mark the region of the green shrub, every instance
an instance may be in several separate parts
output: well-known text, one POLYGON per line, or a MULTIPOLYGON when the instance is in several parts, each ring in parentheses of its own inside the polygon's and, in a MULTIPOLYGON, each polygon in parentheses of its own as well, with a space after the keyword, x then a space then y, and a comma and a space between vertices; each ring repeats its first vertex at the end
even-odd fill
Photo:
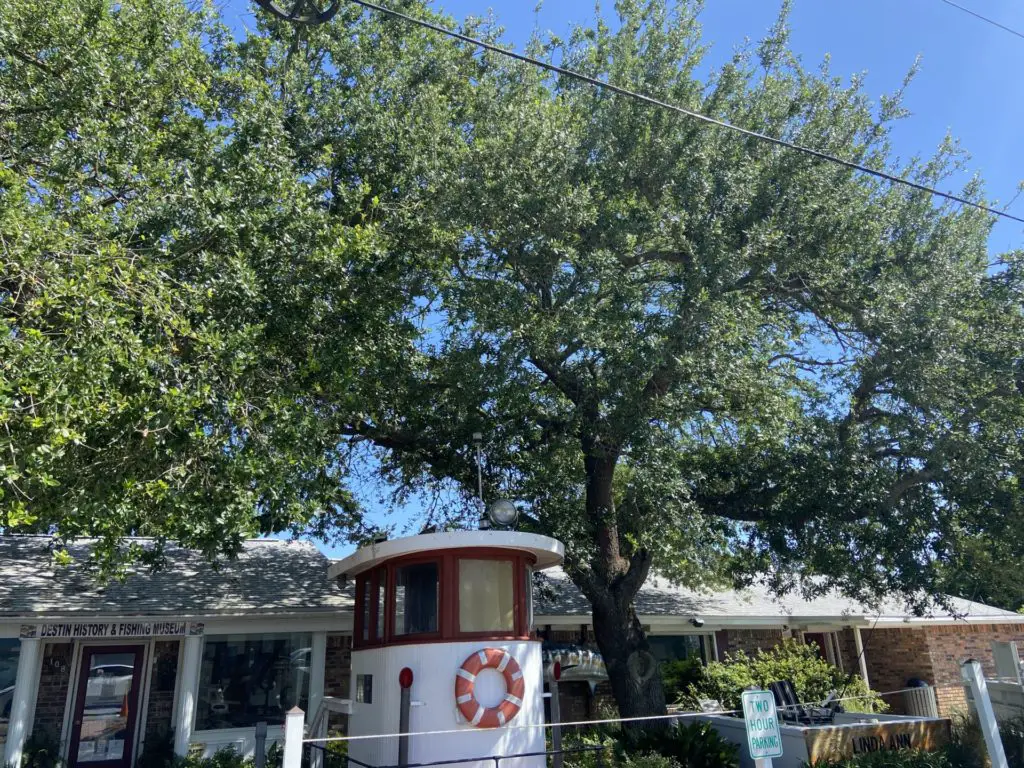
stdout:
MULTIPOLYGON (((616 744, 616 754, 621 762, 631 756, 658 754, 671 759, 684 768, 737 768, 739 764, 739 750, 737 746, 723 739, 709 722, 677 722, 667 728, 632 728, 621 731, 616 744)), ((652 764, 649 768, 662 768, 652 764)))
POLYGON ((661 663, 660 670, 666 703, 673 704, 680 702, 684 697, 690 686, 699 682, 703 677, 703 661, 698 657, 693 657, 689 659, 661 663))
POLYGON ((244 759, 240 754, 230 747, 226 747, 219 750, 210 758, 198 757, 189 757, 179 758, 176 764, 176 768, 251 768, 253 761, 244 759))
POLYGON ((64 762, 60 756, 60 744, 59 737, 49 730, 41 729, 30 734, 24 744, 21 764, 21 768, 63 768, 64 762))
POLYGON ((935 752, 928 752, 912 750, 896 751, 882 751, 861 755, 839 762, 820 762, 815 764, 815 768, 883 768, 967 768, 953 759, 951 751, 947 749, 935 752))
POLYGON ((563 740, 563 749, 568 750, 580 748, 589 748, 585 751, 571 752, 564 756, 564 768, 607 768, 610 759, 614 752, 615 741, 606 731, 588 730, 566 734, 563 740), (598 747, 602 749, 588 749, 598 747))
POLYGON ((173 750, 173 730, 166 728, 157 733, 147 735, 142 753, 138 757, 136 761, 136 768, 170 768, 178 762, 173 750))
POLYGON ((620 768, 680 768, 680 764, 672 758, 656 753, 645 753, 647 754, 629 755, 624 756, 619 762, 620 768))
POLYGON ((859 676, 846 674, 819 657, 815 647, 789 639, 768 651, 759 650, 752 657, 741 651, 731 655, 727 654, 723 662, 712 662, 703 668, 700 679, 690 685, 684 698, 684 705, 696 709, 699 699, 716 699, 728 710, 739 709, 742 691, 751 687, 766 689, 770 683, 785 680, 792 682, 799 701, 806 703, 821 703, 833 689, 843 694, 842 704, 847 711, 877 713, 889 709, 876 692, 870 691, 859 676))
MULTIPOLYGON (((977 718, 972 715, 960 715, 953 717, 951 753, 957 768, 988 768, 987 749, 977 718)), ((1000 735, 1008 765, 1012 768, 1024 767, 1024 718, 999 722, 1000 735)))

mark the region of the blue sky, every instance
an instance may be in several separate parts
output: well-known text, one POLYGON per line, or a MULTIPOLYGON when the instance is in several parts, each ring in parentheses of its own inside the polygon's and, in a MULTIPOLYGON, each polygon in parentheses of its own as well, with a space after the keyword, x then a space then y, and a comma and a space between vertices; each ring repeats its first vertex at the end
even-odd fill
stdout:
MULTIPOLYGON (((970 167, 983 175, 990 196, 1006 204, 1015 195, 1019 181, 1024 180, 1024 153, 1020 152, 1024 112, 1024 40, 975 18, 939 0, 793 0, 791 45, 809 67, 831 53, 833 73, 844 76, 867 71, 866 90, 874 96, 895 90, 918 54, 922 57, 921 71, 906 96, 905 105, 913 114, 894 131, 894 142, 899 155, 930 154, 948 132, 959 139, 972 156, 970 167)), ((435 5, 458 18, 492 12, 506 29, 505 40, 520 50, 534 28, 565 34, 573 23, 593 19, 595 0, 547 0, 536 13, 537 0, 446 0, 435 5)), ((757 39, 772 25, 780 4, 774 0, 708 0, 701 17, 706 40, 712 44, 711 63, 725 59, 746 37, 757 39)), ((1024 33, 1024 4, 1017 0, 956 0, 961 4, 1024 33)), ((1005 221, 997 225, 990 242, 993 252, 1024 247, 1024 225, 1005 221)), ((224 13, 231 25, 242 23, 251 13, 245 0, 228 0, 224 13)), ((400 523, 416 515, 418 505, 414 500, 390 520, 400 523)), ((386 520, 372 493, 367 498, 376 520, 386 520)), ((1024 217, 1024 195, 1008 210, 1024 217)), ((344 554, 346 549, 331 549, 332 554, 344 554)))

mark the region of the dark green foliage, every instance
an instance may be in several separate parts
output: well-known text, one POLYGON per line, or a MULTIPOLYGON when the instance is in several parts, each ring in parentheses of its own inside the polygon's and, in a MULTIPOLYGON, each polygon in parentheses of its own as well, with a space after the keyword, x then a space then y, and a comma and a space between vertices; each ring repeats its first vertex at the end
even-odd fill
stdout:
MULTIPOLYGON (((956 768, 988 768, 987 749, 979 722, 974 715, 957 715, 953 721, 951 754, 959 761, 956 768)), ((1008 765, 1012 768, 1024 768, 1024 719, 999 721, 1000 734, 1008 765)))
MULTIPOLYGON (((705 722, 679 721, 666 728, 650 728, 644 727, 623 729, 620 733, 615 750, 623 765, 631 765, 634 760, 640 763, 654 755, 670 759, 673 764, 685 768, 739 768, 739 750, 737 746, 723 739, 711 724, 705 722)), ((649 768, 659 768, 658 761, 649 768)))
POLYGON ((787 680, 793 683, 799 701, 803 703, 821 703, 832 690, 840 692, 843 698, 852 699, 842 702, 847 711, 870 712, 884 712, 888 707, 876 693, 869 691, 860 676, 846 674, 819 657, 813 646, 788 639, 767 651, 759 650, 752 656, 740 651, 734 654, 727 654, 723 662, 712 662, 701 668, 702 677, 688 688, 684 700, 687 705, 696 709, 698 699, 716 699, 728 710, 739 709, 742 691, 750 687, 765 689, 772 682, 787 680))
POLYGON ((687 659, 664 662, 659 667, 667 704, 679 702, 689 690, 691 685, 696 684, 704 678, 703 660, 695 656, 687 659))
POLYGON ((254 764, 251 759, 246 759, 230 747, 219 749, 212 757, 189 757, 179 758, 175 764, 175 768, 252 768, 254 764))
POLYGON ((283 764, 283 745, 278 742, 274 742, 267 750, 266 757, 265 768, 281 768, 283 764))
POLYGON ((177 760, 173 748, 173 729, 164 729, 159 733, 147 735, 143 750, 136 761, 136 768, 171 768, 177 760))
POLYGON ((892 751, 883 751, 870 753, 839 762, 819 762, 815 764, 815 768, 973 768, 958 761, 958 757, 949 748, 935 752, 928 752, 912 750, 892 751))
POLYGON ((21 762, 21 768, 61 768, 65 765, 60 755, 60 747, 59 736, 55 733, 43 729, 39 729, 34 731, 26 740, 23 750, 23 754, 21 762))

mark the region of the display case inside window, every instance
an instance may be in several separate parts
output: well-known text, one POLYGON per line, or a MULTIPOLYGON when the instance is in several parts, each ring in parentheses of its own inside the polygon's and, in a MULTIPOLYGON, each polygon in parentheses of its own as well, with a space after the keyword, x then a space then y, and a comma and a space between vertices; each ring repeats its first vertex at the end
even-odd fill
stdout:
POLYGON ((0 639, 0 745, 5 742, 14 695, 20 645, 20 639, 0 639))
POLYGON ((206 638, 201 666, 196 724, 196 730, 251 727, 262 720, 270 724, 282 724, 286 712, 294 706, 307 709, 310 677, 311 635, 307 633, 292 634, 212 635, 206 638))

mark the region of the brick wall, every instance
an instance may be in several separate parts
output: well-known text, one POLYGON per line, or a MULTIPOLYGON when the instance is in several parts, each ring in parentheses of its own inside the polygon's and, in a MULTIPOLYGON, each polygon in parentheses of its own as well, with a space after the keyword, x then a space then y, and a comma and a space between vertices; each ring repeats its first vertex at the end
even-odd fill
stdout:
POLYGON ((45 645, 33 729, 33 733, 56 740, 60 738, 64 718, 74 647, 71 643, 51 644, 45 645))
POLYGON ((960 663, 967 658, 974 658, 981 662, 986 675, 995 675, 995 670, 991 644, 996 641, 1004 642, 1013 640, 1024 643, 1024 624, 1008 625, 960 625, 932 627, 925 630, 929 643, 933 679, 929 681, 936 685, 940 713, 949 714, 967 709, 966 694, 960 680, 960 663))
MULTIPOLYGON (((351 694, 350 690, 352 638, 350 634, 328 634, 326 646, 325 677, 324 692, 326 696, 342 698, 349 698, 351 694)), ((334 735, 344 735, 347 731, 347 716, 332 712, 329 717, 328 728, 329 732, 334 735)))
MULTIPOLYGON (((975 658, 982 662, 987 675, 995 674, 991 645, 993 641, 1024 641, 1024 624, 1002 625, 969 625, 933 626, 935 627, 861 630, 871 687, 882 692, 902 689, 910 678, 919 678, 935 686, 940 713, 946 715, 966 708, 966 696, 960 681, 960 662, 967 658, 975 658)), ((898 695, 886 699, 896 713, 904 712, 902 697, 898 695)))
POLYGON ((836 632, 836 636, 842 668, 846 674, 860 674, 860 668, 854 633, 853 629, 845 629, 836 632))
MULTIPOLYGON (((881 692, 895 691, 905 687, 908 679, 918 678, 931 682, 931 664, 927 636, 923 630, 910 628, 877 628, 862 631, 862 641, 871 689, 881 692)), ((895 713, 904 712, 902 697, 898 696, 884 697, 895 713)))
POLYGON ((726 654, 741 651, 751 655, 758 650, 768 650, 781 643, 783 636, 782 629, 738 630, 731 629, 716 631, 715 636, 720 661, 724 659, 726 654))

